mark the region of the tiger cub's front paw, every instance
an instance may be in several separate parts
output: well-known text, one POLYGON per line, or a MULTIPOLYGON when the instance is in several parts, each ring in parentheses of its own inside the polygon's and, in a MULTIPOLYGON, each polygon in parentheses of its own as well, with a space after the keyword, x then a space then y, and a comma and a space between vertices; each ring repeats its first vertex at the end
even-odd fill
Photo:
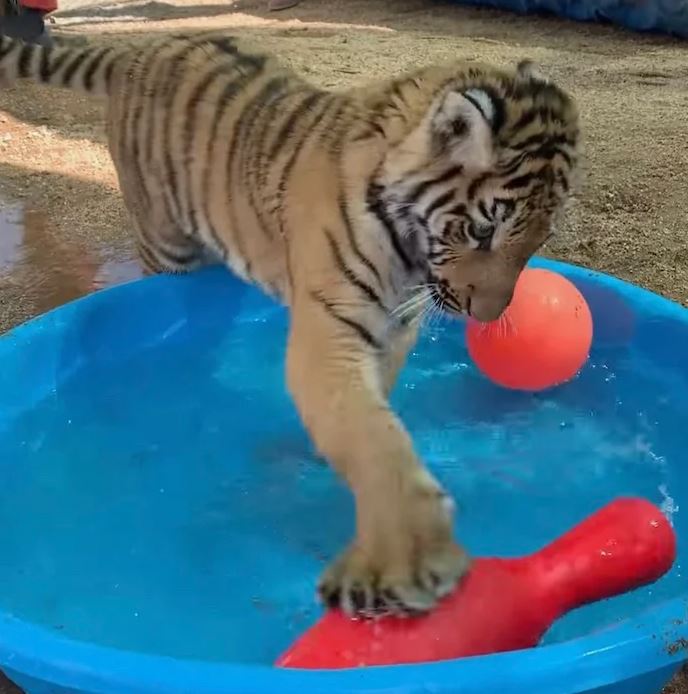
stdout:
POLYGON ((415 500, 407 500, 408 504, 400 506, 401 517, 387 519, 374 528, 367 528, 354 542, 325 572, 319 584, 319 594, 327 606, 340 608, 352 615, 370 616, 378 614, 418 614, 430 610, 440 598, 448 594, 467 571, 470 562, 465 552, 453 541, 451 533, 451 517, 448 500, 440 491, 423 489, 415 500))

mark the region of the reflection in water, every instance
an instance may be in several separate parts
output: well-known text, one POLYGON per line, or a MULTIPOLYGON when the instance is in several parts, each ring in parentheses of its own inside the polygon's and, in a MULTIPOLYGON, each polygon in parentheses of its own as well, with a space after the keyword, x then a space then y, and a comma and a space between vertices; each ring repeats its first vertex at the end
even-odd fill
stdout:
POLYGON ((39 314, 98 289, 134 279, 142 275, 137 262, 131 257, 117 257, 111 248, 102 253, 99 248, 84 248, 80 243, 68 241, 55 235, 47 218, 42 212, 14 204, 4 204, 0 199, 0 292, 5 282, 19 288, 21 298, 26 301, 27 313, 39 314))

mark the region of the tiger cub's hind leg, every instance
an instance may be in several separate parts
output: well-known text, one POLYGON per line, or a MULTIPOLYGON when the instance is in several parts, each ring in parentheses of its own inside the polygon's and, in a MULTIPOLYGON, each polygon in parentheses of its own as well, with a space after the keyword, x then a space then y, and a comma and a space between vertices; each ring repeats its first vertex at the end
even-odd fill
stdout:
POLYGON ((163 273, 182 274, 195 270, 205 265, 212 263, 214 259, 201 243, 187 237, 172 227, 161 228, 152 226, 144 226, 134 220, 133 225, 135 234, 136 246, 140 262, 146 274, 159 274, 163 273))
POLYGON ((127 186, 122 186, 125 204, 128 210, 134 234, 137 251, 142 266, 146 274, 158 274, 162 273, 179 274, 187 273, 217 261, 200 240, 190 235, 173 219, 167 214, 161 200, 143 202, 139 195, 127 186))
POLYGON ((136 245, 138 257, 145 274, 184 274, 208 265, 218 264, 219 259, 198 242, 190 242, 182 244, 176 243, 172 246, 161 242, 162 235, 151 240, 136 232, 136 245))
POLYGON ((132 225, 138 256, 146 274, 158 274, 163 273, 182 274, 217 261, 197 236, 185 228, 177 202, 173 205, 165 191, 167 183, 155 166, 142 167, 133 152, 126 149, 123 154, 118 138, 121 134, 111 122, 110 149, 118 176, 121 191, 132 225))

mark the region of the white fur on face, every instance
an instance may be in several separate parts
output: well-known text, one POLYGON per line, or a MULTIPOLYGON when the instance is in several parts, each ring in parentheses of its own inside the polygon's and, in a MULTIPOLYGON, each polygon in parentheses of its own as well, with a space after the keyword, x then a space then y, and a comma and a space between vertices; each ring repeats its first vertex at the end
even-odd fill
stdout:
POLYGON ((494 117, 494 106, 488 94, 481 89, 472 89, 463 94, 452 90, 442 98, 434 118, 433 125, 438 132, 446 134, 449 138, 449 157, 451 161, 464 167, 464 170, 477 173, 490 169, 494 163, 494 152, 490 119, 494 117))

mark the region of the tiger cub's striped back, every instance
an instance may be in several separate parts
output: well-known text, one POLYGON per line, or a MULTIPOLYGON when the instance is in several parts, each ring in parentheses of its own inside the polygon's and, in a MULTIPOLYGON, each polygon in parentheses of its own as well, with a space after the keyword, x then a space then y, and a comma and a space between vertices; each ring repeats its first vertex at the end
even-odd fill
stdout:
POLYGON ((463 310, 443 275, 444 260, 454 257, 471 286, 484 284, 486 273, 515 280, 515 271, 543 241, 551 221, 566 196, 576 161, 577 113, 569 96, 524 65, 514 72, 470 62, 431 66, 382 84, 336 93, 316 88, 266 56, 247 51, 232 38, 215 34, 164 37, 145 44, 77 45, 69 38, 52 48, 25 45, 0 37, 0 78, 23 78, 108 96, 108 140, 124 197, 133 219, 142 258, 149 270, 186 271, 212 258, 222 258, 240 277, 251 279, 288 301, 291 289, 285 242, 301 245, 316 272, 322 255, 337 267, 340 254, 331 251, 342 235, 365 281, 387 274, 397 275, 376 290, 394 305, 404 296, 404 286, 433 278, 445 307, 463 310), (308 208, 327 207, 312 239, 308 208), (508 212, 510 231, 502 235, 497 228, 501 210, 508 212), (493 250, 491 263, 474 248, 493 250), (446 199, 429 199, 438 190, 446 199))

